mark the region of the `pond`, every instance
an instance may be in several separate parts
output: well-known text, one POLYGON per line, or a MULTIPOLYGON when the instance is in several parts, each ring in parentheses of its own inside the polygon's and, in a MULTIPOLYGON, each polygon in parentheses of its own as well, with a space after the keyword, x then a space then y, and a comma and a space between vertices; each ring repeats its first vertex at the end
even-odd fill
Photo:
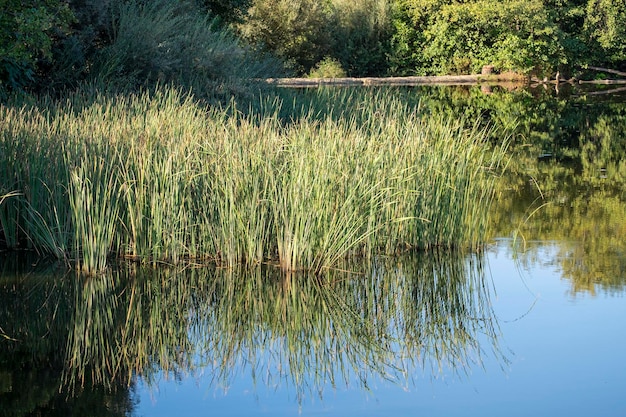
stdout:
POLYGON ((122 264, 111 268, 103 275, 85 279, 54 263, 27 256, 4 256, 0 261, 0 408, 6 416, 58 416, 351 415, 356 416, 413 415, 472 416, 585 415, 626 416, 626 361, 622 353, 626 340, 626 97, 621 92, 528 90, 508 92, 495 88, 489 94, 471 87, 402 90, 402 94, 419 96, 427 111, 479 119, 503 129, 515 129, 508 166, 497 187, 497 196, 491 207, 487 243, 479 252, 441 251, 377 257, 367 262, 350 261, 320 277, 303 273, 283 274, 272 268, 153 268, 122 264))

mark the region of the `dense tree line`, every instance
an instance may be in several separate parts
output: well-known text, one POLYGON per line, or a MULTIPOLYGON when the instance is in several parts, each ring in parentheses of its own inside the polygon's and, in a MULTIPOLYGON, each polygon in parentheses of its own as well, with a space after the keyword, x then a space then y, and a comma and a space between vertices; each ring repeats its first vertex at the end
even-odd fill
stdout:
POLYGON ((240 79, 279 75, 281 70, 296 74, 343 74, 354 76, 453 74, 475 72, 488 63, 498 70, 549 75, 559 71, 570 75, 589 65, 601 65, 621 69, 626 65, 626 2, 609 0, 221 0, 41 0, 0 0, 0 98, 6 98, 8 91, 71 86, 83 80, 120 81, 132 86, 147 81, 175 81, 198 88, 224 88, 223 80, 236 74, 240 79), (211 80, 215 85, 208 86, 198 80, 211 80))

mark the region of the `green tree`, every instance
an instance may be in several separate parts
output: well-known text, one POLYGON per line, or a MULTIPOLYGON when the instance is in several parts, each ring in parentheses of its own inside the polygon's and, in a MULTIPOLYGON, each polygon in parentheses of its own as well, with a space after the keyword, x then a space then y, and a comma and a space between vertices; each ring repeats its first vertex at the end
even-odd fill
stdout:
POLYGON ((400 73, 414 72, 425 74, 443 74, 477 72, 483 65, 491 64, 503 71, 510 70, 541 73, 553 71, 557 66, 566 62, 566 57, 560 44, 560 32, 558 27, 550 18, 541 0, 480 0, 463 2, 451 0, 400 0, 397 4, 394 23, 396 30, 393 40, 393 68, 400 73))
POLYGON ((333 36, 331 56, 338 60, 349 76, 373 76, 385 74, 388 68, 387 59, 392 31, 390 2, 386 0, 361 0, 356 2, 347 0, 332 0, 332 7, 331 19, 328 31, 333 36))
MULTIPOLYGON (((560 43, 567 57, 567 62, 571 65, 581 65, 587 62, 589 58, 589 47, 583 35, 583 31, 585 16, 585 12, 587 0, 544 0, 544 4, 549 17, 558 27, 560 31, 560 43)), ((563 67, 560 69, 570 72, 571 68, 563 67)))
POLYGON ((69 32, 69 25, 73 20, 73 16, 67 4, 58 0, 0 0, 0 54, 0 100, 11 90, 22 90, 35 82, 38 70, 42 62, 51 59, 54 42, 69 32))
POLYGON ((589 0, 587 4, 585 22, 584 26, 592 46, 598 45, 600 49, 600 55, 597 59, 612 63, 623 63, 626 59, 626 3, 622 1, 606 0, 589 0))
POLYGON ((426 39, 424 32, 429 25, 432 17, 436 15, 444 4, 446 0, 394 0, 392 7, 392 18, 393 32, 389 57, 390 72, 394 75, 425 75, 431 65, 422 52, 426 39))
POLYGON ((329 4, 315 0, 253 0, 243 23, 238 26, 240 34, 250 43, 266 51, 272 52, 285 61, 288 67, 292 68, 296 73, 304 74, 323 58, 329 55, 331 38, 328 32, 329 4))

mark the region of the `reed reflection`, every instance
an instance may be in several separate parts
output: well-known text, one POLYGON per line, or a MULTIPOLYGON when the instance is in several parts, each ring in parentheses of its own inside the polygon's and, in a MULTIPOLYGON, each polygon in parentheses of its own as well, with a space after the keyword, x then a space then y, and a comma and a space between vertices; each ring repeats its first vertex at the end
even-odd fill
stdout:
POLYGON ((438 252, 428 255, 418 254, 400 258, 375 260, 368 268, 346 265, 344 270, 332 270, 322 277, 306 274, 284 274, 273 268, 241 269, 189 268, 185 269, 147 268, 132 265, 121 267, 100 276, 86 277, 72 273, 59 278, 48 275, 21 275, 1 287, 3 336, 1 353, 2 403, 15 408, 7 415, 25 415, 67 403, 79 408, 93 400, 123 414, 132 414, 134 386, 138 377, 155 388, 161 378, 182 378, 201 374, 210 376, 200 383, 224 391, 238 378, 250 375, 257 386, 266 385, 275 389, 295 389, 298 403, 338 386, 367 390, 373 381, 388 380, 404 385, 450 370, 461 374, 487 351, 504 361, 499 349, 497 321, 490 307, 490 294, 481 256, 438 252), (22 413, 24 400, 45 382, 49 396, 39 399, 30 412, 22 413), (29 379, 23 369, 48 369, 29 379))
POLYGON ((32 257, 4 257, 0 270, 0 415, 5 416, 95 416, 130 416, 135 405, 132 399, 133 385, 108 384, 108 388, 85 378, 82 385, 69 390, 64 376, 67 372, 67 340, 73 333, 72 328, 76 307, 76 294, 81 292, 71 274, 57 264, 44 263, 40 258, 36 264, 32 257))
POLYGON ((498 327, 490 305, 490 292, 486 285, 482 258, 476 255, 436 253, 391 260, 379 259, 369 268, 358 273, 332 270, 322 278, 306 274, 282 274, 271 268, 240 271, 232 269, 134 269, 92 279, 77 287, 75 307, 68 347, 67 383, 74 385, 88 379, 101 384, 123 381, 130 385, 137 375, 153 385, 161 376, 177 378, 201 371, 211 376, 207 384, 226 389, 241 375, 252 375, 254 383, 277 387, 295 387, 300 402, 311 393, 322 394, 324 389, 342 385, 367 388, 371 380, 383 379, 406 385, 416 378, 445 370, 462 371, 488 351, 502 359, 498 346, 498 327))

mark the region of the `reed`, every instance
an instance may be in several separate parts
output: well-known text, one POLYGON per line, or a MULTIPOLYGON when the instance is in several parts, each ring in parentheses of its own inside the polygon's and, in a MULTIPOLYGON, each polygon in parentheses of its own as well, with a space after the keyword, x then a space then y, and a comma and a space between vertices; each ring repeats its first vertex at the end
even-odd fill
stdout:
POLYGON ((442 117, 424 116, 417 107, 386 93, 337 93, 338 112, 321 111, 316 100, 330 106, 331 96, 276 98, 264 102, 261 108, 244 113, 234 104, 226 108, 207 108, 173 89, 164 87, 148 94, 108 96, 91 92, 77 93, 61 102, 42 100, 36 105, 0 108, 0 163, 6 166, 1 193, 16 190, 22 195, 0 206, 0 233, 8 247, 30 246, 63 259, 75 258, 80 269, 91 272, 102 271, 111 255, 152 263, 208 260, 230 267, 240 264, 277 263, 285 272, 303 269, 319 273, 332 267, 343 258, 434 247, 475 247, 480 245, 493 189, 493 179, 504 157, 504 148, 494 149, 485 142, 491 132, 475 128, 473 124, 442 117))
POLYGON ((108 256, 112 249, 119 210, 119 195, 118 179, 113 170, 113 166, 105 162, 112 157, 111 152, 108 148, 94 148, 85 151, 84 155, 79 159, 77 167, 71 167, 72 162, 68 162, 71 171, 68 197, 72 215, 72 223, 74 234, 74 241, 72 247, 74 251, 74 258, 78 265, 78 269, 90 274, 97 273, 105 269, 108 256))

